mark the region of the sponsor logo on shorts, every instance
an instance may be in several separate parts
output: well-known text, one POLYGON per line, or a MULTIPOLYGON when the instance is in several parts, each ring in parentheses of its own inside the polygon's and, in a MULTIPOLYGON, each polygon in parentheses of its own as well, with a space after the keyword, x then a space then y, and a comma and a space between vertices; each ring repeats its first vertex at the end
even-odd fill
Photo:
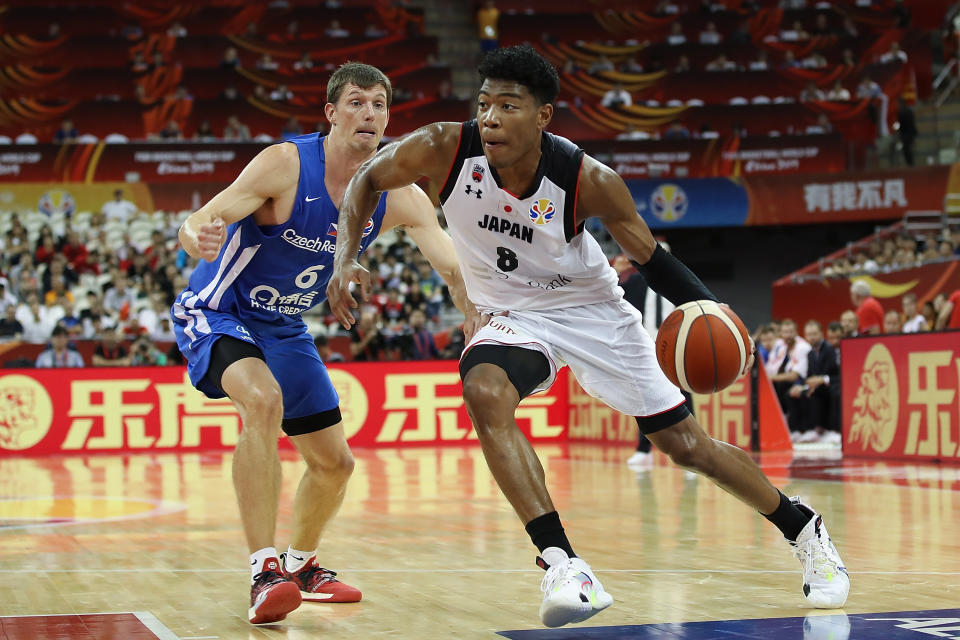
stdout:
POLYGON ((516 331, 501 321, 497 320, 492 320, 486 325, 495 330, 505 333, 509 335, 516 335, 516 331))

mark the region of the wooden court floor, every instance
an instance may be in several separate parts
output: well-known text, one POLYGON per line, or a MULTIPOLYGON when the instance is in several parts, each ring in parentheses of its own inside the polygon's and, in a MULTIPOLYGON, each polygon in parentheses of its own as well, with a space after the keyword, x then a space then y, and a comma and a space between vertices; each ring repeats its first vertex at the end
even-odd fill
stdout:
MULTIPOLYGON (((256 629, 245 622, 249 595, 247 557, 232 492, 230 453, 0 459, 0 637, 18 638, 14 623, 23 616, 136 612, 155 622, 156 634, 71 635, 55 625, 35 637, 286 638, 497 638, 496 633, 539 629, 540 571, 534 564, 535 550, 491 478, 478 447, 356 450, 357 466, 343 507, 321 544, 320 562, 363 590, 364 600, 357 604, 304 604, 280 625, 256 629)), ((659 456, 654 469, 637 474, 622 463, 631 451, 619 446, 559 445, 539 447, 551 490, 575 550, 590 563, 616 603, 583 625, 541 635, 519 633, 507 637, 661 637, 665 638, 774 637, 767 635, 690 635, 680 623, 717 620, 802 619, 812 612, 801 597, 799 565, 772 526, 706 480, 676 469, 659 456), (638 625, 665 625, 656 633, 638 625)), ((845 615, 960 608, 960 467, 775 457, 762 459, 763 466, 788 495, 802 494, 822 513, 851 573, 852 588, 845 615)), ((283 454, 284 481, 277 546, 287 548, 291 498, 303 467, 294 454, 283 454)), ((809 618, 802 632, 777 634, 778 640, 869 637, 860 633, 808 632, 809 618)))

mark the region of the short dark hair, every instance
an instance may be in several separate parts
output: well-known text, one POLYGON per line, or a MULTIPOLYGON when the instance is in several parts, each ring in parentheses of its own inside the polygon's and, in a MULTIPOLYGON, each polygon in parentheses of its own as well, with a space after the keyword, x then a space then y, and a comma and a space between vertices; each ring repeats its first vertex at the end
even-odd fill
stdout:
POLYGON ((344 88, 348 84, 354 84, 364 89, 369 89, 379 84, 383 86, 386 92, 388 108, 392 103, 392 86, 388 77, 381 71, 375 67, 359 62, 345 62, 332 75, 327 84, 327 102, 334 104, 338 102, 344 88))
POLYGON ((843 325, 837 321, 833 321, 828 324, 827 329, 828 332, 832 332, 836 333, 838 332, 843 333, 843 325))
POLYGON ((805 327, 810 326, 816 326, 818 330, 822 330, 822 325, 818 320, 814 319, 810 319, 805 323, 805 327))
POLYGON ((64 336, 69 336, 68 331, 65 327, 61 325, 56 325, 52 331, 51 337, 64 336))
POLYGON ((525 44, 496 49, 486 54, 478 67, 481 83, 488 79, 513 81, 527 88, 539 104, 553 104, 559 92, 559 81, 557 72, 554 66, 529 45, 525 44))

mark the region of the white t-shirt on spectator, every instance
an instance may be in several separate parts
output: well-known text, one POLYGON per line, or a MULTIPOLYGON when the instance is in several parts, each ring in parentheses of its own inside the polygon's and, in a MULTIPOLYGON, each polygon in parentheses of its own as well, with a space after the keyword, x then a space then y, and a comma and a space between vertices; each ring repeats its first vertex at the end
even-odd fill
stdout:
POLYGON ((101 211, 107 220, 117 219, 125 223, 137 213, 137 206, 132 202, 125 200, 118 201, 112 200, 104 204, 101 211))
POLYGON ((903 324, 902 331, 904 333, 916 333, 925 330, 926 324, 925 318, 921 314, 917 314, 915 317, 907 321, 903 324))
POLYGON ((22 341, 43 344, 50 340, 53 329, 64 312, 59 306, 51 307, 40 306, 38 312, 39 318, 35 318, 29 306, 22 303, 17 309, 16 318, 23 327, 22 341))

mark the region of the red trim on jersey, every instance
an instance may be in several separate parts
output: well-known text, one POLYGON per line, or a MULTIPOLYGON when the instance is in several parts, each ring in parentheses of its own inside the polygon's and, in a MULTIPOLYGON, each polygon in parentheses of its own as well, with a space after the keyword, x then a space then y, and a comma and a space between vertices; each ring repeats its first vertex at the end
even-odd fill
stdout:
POLYGON ((681 402, 674 406, 659 412, 645 416, 633 416, 636 418, 650 418, 667 413, 676 409, 683 405, 686 401, 684 398, 681 402))
POLYGON ((576 216, 579 193, 580 177, 582 172, 583 162, 586 155, 587 154, 583 154, 578 172, 577 179, 577 183, 575 189, 575 194, 573 214, 573 233, 576 234, 577 224, 577 216, 576 216))
POLYGON ((447 176, 443 184, 440 189, 441 193, 445 188, 450 179, 453 168, 459 155, 460 143, 462 142, 463 126, 461 122, 458 137, 458 142, 456 147, 454 156, 451 161, 447 176))
POLYGON ((501 186, 501 189, 506 192, 513 197, 518 200, 521 200, 521 198, 504 187, 501 186))

